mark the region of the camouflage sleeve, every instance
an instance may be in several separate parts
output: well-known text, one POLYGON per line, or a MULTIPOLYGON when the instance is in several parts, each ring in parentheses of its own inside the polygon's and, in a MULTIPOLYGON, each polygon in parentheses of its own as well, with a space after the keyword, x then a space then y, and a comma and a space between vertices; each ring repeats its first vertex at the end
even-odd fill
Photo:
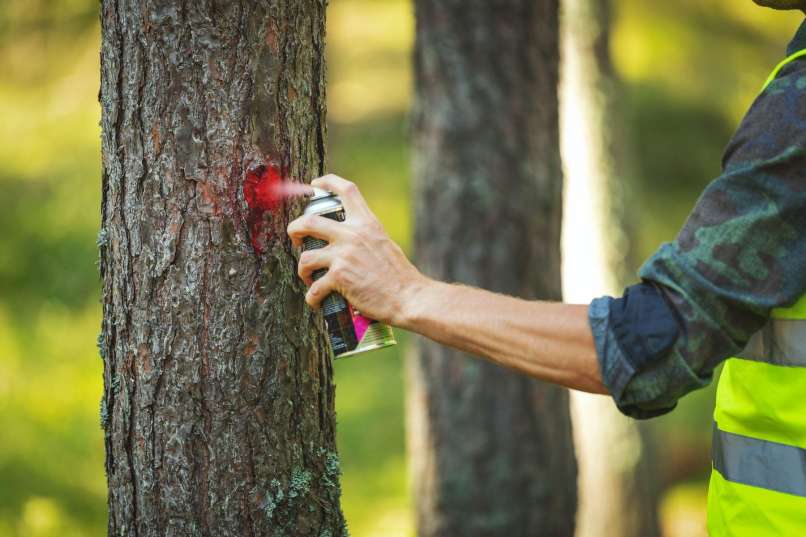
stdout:
POLYGON ((789 65, 753 104, 727 148, 723 162, 723 174, 706 188, 675 242, 664 244, 639 270, 644 286, 653 286, 659 293, 644 292, 639 300, 604 297, 594 301, 588 310, 605 384, 624 413, 641 419, 672 410, 680 396, 710 383, 715 366, 742 349, 752 334, 763 326, 772 308, 792 306, 806 291, 806 59, 789 65), (632 333, 649 333, 667 343, 662 346, 649 347, 637 343, 632 333), (661 326, 662 334, 645 329, 646 322, 661 326), (654 312, 650 315, 630 313, 632 307, 654 312))

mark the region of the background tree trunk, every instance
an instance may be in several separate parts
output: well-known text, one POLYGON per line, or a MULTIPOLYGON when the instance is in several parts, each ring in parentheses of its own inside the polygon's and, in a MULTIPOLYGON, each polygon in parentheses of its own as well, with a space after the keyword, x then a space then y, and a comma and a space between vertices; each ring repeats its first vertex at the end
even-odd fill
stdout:
MULTIPOLYGON (((559 154, 557 86, 558 40, 558 8, 556 0, 516 0, 470 3, 460 0, 417 0, 416 5, 416 100, 414 117, 416 201, 416 256, 419 267, 431 276, 528 298, 560 299, 560 236, 562 179, 559 154)), ((419 353, 410 361, 409 425, 418 531, 420 536, 568 536, 573 534, 576 493, 576 471, 566 390, 552 387, 428 341, 419 341, 419 353)))
POLYGON ((307 309, 284 225, 301 210, 298 203, 278 207, 264 195, 266 185, 286 176, 304 180, 324 171, 324 0, 222 1, 203 2, 103 0, 101 69, 103 184, 102 228, 99 239, 103 285, 103 326, 99 342, 105 361, 101 417, 106 441, 110 536, 225 536, 290 535, 333 536, 346 534, 339 504, 338 463, 334 445, 334 397, 328 346, 320 318, 307 309))
MULTIPOLYGON (((620 127, 625 121, 618 110, 619 83, 612 68, 609 50, 610 0, 564 0, 562 14, 563 67, 561 129, 565 174, 563 242, 563 296, 566 301, 584 303, 599 295, 619 293, 634 266, 629 245, 629 179, 631 158, 626 137, 620 127)), ((659 534, 656 506, 657 495, 652 487, 650 445, 642 428, 619 412, 610 398, 576 392, 572 396, 572 409, 580 477, 577 537, 598 537, 604 535, 624 537, 651 537, 659 534)))

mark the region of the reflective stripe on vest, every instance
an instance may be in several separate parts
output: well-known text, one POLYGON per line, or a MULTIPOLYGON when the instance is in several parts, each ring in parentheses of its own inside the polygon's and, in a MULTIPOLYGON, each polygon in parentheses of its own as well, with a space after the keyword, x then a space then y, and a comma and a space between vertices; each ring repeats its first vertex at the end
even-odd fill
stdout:
POLYGON ((721 431, 715 424, 713 434, 713 466, 726 480, 778 492, 806 497, 806 449, 721 431))
POLYGON ((739 357, 744 359, 764 362, 776 365, 792 367, 806 367, 806 343, 806 320, 794 319, 773 319, 760 331, 751 338, 744 350, 740 353, 739 357))

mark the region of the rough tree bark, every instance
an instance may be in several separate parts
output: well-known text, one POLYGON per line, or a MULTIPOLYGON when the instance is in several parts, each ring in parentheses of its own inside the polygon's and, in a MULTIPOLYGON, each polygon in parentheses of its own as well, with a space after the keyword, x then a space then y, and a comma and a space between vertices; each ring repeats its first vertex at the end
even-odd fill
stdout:
MULTIPOLYGON (((565 301, 585 303, 598 295, 619 293, 633 264, 628 239, 630 152, 619 119, 619 84, 610 60, 609 41, 611 0, 564 0, 562 14, 563 75, 561 97, 562 148, 565 173, 563 244, 563 288, 565 301)), ((623 416, 609 398, 576 392, 572 396, 572 410, 580 476, 577 537, 597 537, 603 535, 626 537, 651 537, 659 534, 650 460, 650 446, 643 431, 636 422, 623 416)))
POLYGON ((335 452, 333 389, 328 346, 321 319, 307 308, 284 225, 300 211, 299 203, 278 204, 266 188, 284 176, 305 180, 324 171, 324 34, 325 0, 243 0, 199 2, 103 0, 101 70, 103 192, 100 266, 103 279, 103 323, 99 344, 105 363, 101 418, 105 431, 110 536, 334 536, 347 534, 339 505, 338 459, 335 452))
MULTIPOLYGON (((433 277, 477 286, 530 299, 560 299, 560 235, 562 182, 559 149, 557 88, 558 66, 558 8, 556 0, 513 0, 469 3, 461 0, 417 0, 416 5, 416 99, 414 121, 416 200, 416 257, 419 267, 433 277)), ((568 536, 573 535, 576 493, 576 471, 566 390, 553 387, 427 341, 419 341, 419 352, 410 360, 409 427, 418 531, 420 536, 568 536)))

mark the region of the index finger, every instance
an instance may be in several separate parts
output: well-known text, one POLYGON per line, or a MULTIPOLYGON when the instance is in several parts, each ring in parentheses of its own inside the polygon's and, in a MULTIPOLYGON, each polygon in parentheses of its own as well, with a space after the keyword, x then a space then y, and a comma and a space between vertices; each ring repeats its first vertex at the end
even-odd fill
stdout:
POLYGON ((334 174, 330 174, 314 179, 311 183, 312 186, 332 192, 339 196, 347 214, 354 213, 365 214, 370 212, 366 202, 356 184, 341 177, 334 174))
POLYGON ((341 236, 344 231, 338 222, 318 215, 302 215, 290 223, 287 228, 287 232, 292 241, 295 246, 300 246, 304 237, 309 236, 319 238, 331 243, 335 239, 341 236))

